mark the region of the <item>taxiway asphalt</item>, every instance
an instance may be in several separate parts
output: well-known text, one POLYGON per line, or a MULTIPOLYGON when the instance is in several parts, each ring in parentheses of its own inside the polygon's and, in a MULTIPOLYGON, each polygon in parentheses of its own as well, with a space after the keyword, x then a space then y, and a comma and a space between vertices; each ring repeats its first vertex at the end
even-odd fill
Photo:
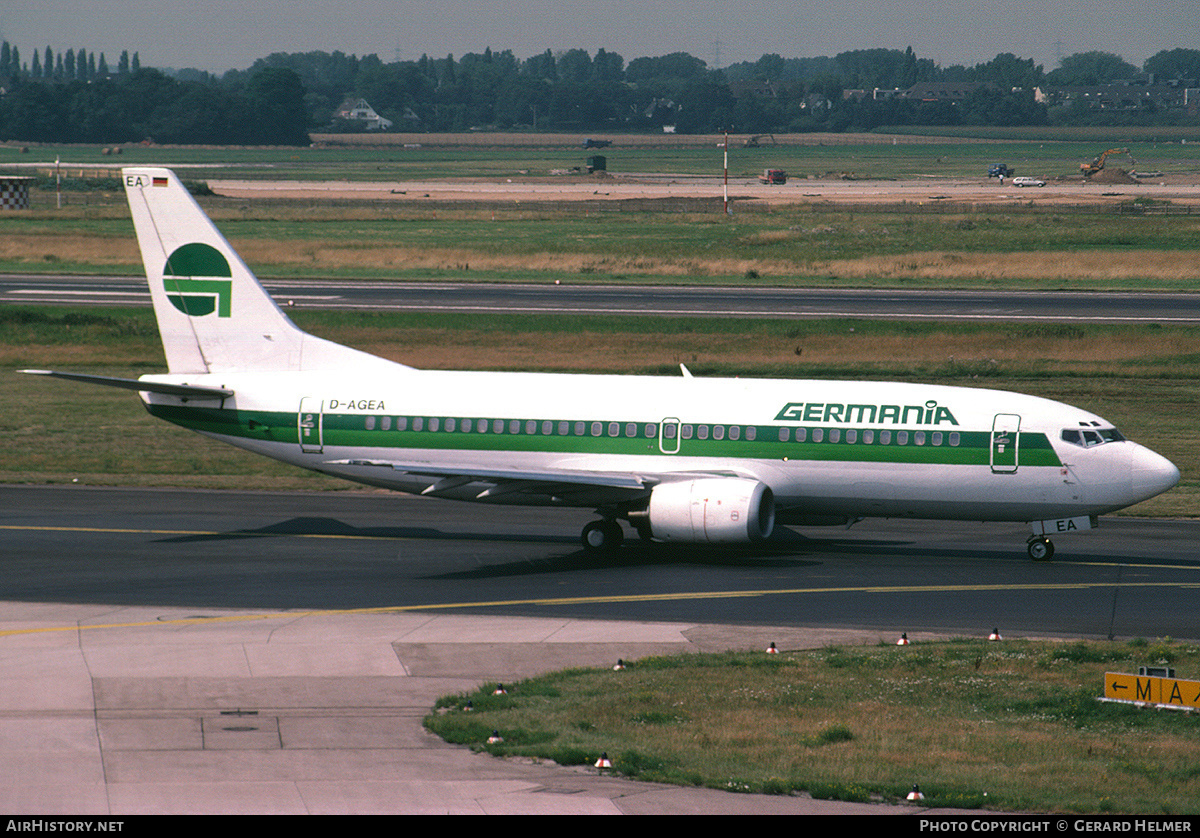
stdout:
POLYGON ((924 810, 742 795, 630 782, 584 770, 485 757, 443 744, 420 726, 436 697, 554 669, 672 652, 890 642, 903 630, 915 641, 946 634, 1071 637, 1200 636, 1193 609, 1200 523, 1105 518, 1099 530, 1061 541, 1056 561, 1037 565, 1024 557, 1021 527, 927 522, 865 522, 848 531, 807 530, 755 551, 664 550, 633 544, 604 560, 588 558, 576 546, 581 512, 478 506, 370 492, 287 494, 44 486, 0 486, 0 669, 0 757, 6 767, 0 809, 41 814, 232 813, 915 813, 924 810))

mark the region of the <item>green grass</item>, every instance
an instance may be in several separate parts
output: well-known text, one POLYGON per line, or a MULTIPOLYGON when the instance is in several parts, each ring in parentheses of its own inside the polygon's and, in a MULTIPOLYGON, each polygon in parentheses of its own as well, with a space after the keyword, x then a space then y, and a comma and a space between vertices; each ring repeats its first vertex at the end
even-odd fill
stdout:
MULTIPOLYGON (((930 215, 889 211, 865 213, 795 207, 733 216, 638 212, 596 213, 583 208, 558 212, 521 209, 483 210, 436 210, 363 202, 347 208, 297 201, 248 207, 227 199, 203 199, 217 224, 256 272, 262 277, 389 278, 412 280, 482 280, 538 282, 734 283, 830 287, 976 288, 1130 290, 1193 290, 1200 281, 1200 269, 1190 256, 1200 233, 1200 217, 1150 215, 1117 219, 1110 215, 1021 210, 930 215)), ((0 215, 0 272, 141 273, 140 258, 124 206, 72 206, 61 212, 46 210, 0 215)))
POLYGON ((1196 716, 1098 702, 1105 671, 1137 672, 1136 666, 1169 660, 1185 680, 1200 671, 1200 648, 1171 642, 1073 643, 957 640, 908 646, 836 647, 769 655, 760 651, 650 658, 629 664, 624 671, 578 669, 554 673, 506 686, 507 695, 493 696, 494 684, 440 700, 425 725, 446 740, 499 755, 521 755, 586 766, 607 752, 619 774, 649 780, 739 791, 783 794, 805 791, 818 798, 899 801, 917 782, 929 806, 1042 812, 1200 814, 1200 772, 1194 763, 1200 732, 1196 716), (494 729, 505 739, 499 746, 484 743, 494 729))
MULTIPOLYGON (((697 375, 922 381, 1020 391, 1063 401, 1105 416, 1130 436, 1177 462, 1185 476, 1181 485, 1165 495, 1131 509, 1132 514, 1200 516, 1200 426, 1190 419, 1198 410, 1200 360, 1190 328, 1173 326, 935 324, 888 321, 724 319, 525 315, 428 314, 295 311, 299 326, 331 340, 421 367, 629 373, 676 375, 682 361, 697 375)), ((350 484, 296 470, 199 437, 149 417, 129 392, 15 374, 17 368, 52 368, 131 377, 166 369, 151 309, 66 309, 0 305, 0 400, 10 408, 0 414, 0 430, 11 443, 0 452, 0 480, 240 487, 259 483, 298 488, 348 488, 350 484)))

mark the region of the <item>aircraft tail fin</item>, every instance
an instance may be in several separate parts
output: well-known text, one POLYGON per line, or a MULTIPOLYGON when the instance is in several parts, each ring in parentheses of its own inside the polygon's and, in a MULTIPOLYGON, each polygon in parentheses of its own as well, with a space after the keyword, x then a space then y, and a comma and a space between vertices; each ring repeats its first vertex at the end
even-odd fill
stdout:
POLYGON ((380 363, 376 357, 309 335, 298 328, 280 309, 171 170, 163 168, 125 168, 123 179, 168 364, 171 373, 203 373, 245 371, 301 371, 344 368, 347 364, 380 363))

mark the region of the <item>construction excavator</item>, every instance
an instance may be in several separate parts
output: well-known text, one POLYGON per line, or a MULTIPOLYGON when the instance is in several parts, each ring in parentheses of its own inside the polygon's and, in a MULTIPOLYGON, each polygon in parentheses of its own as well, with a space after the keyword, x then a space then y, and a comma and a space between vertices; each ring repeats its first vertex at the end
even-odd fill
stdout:
POLYGON ((1112 155, 1121 154, 1128 154, 1131 162, 1131 171, 1136 163, 1128 148, 1113 148, 1105 151, 1089 163, 1084 163, 1080 165, 1081 172, 1084 177, 1091 177, 1104 169, 1107 158, 1112 155))

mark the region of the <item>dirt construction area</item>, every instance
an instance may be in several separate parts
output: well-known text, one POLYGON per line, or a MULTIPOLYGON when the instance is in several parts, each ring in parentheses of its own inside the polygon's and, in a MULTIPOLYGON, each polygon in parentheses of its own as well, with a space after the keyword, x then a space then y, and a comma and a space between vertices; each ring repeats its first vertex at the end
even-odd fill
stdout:
POLYGON ((793 179, 782 185, 765 185, 750 179, 730 179, 727 187, 719 177, 645 174, 633 175, 566 175, 559 177, 375 182, 211 180, 208 186, 219 195, 236 198, 338 199, 383 200, 407 203, 448 202, 524 203, 620 200, 707 199, 722 200, 727 191, 730 202, 775 205, 815 203, 916 203, 937 202, 1002 204, 1006 203, 1067 204, 1123 203, 1140 197, 1200 207, 1200 178, 1176 175, 1140 180, 1115 170, 1104 179, 1048 181, 1044 186, 1014 186, 1012 179, 962 178, 927 178, 900 180, 793 179))

